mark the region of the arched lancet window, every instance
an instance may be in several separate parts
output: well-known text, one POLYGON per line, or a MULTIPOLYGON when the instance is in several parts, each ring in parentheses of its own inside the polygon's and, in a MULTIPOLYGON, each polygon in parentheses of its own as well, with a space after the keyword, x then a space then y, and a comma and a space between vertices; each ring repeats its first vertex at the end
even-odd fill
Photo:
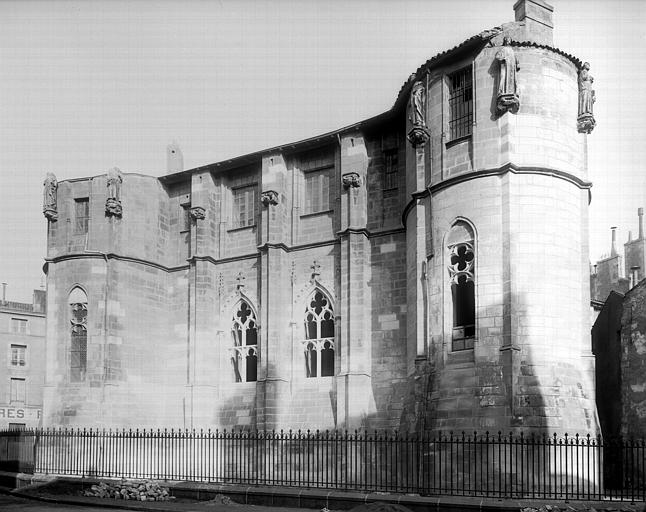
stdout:
POLYGON ((257 366, 258 358, 257 335, 257 326, 255 314, 249 305, 243 300, 241 300, 233 316, 232 323, 233 348, 231 360, 233 367, 236 382, 252 382, 257 380, 257 366))
POLYGON ((76 287, 71 291, 69 296, 70 312, 70 334, 71 338, 70 347, 70 381, 84 381, 87 369, 87 296, 82 289, 76 287))
POLYGON ((452 296, 453 314, 452 351, 466 350, 474 348, 476 318, 475 313, 475 248, 473 231, 466 223, 460 222, 452 227, 447 240, 448 258, 448 269, 450 280, 452 296))
POLYGON ((334 352, 335 348, 334 339, 334 314, 329 300, 318 288, 310 297, 305 313, 305 337, 303 344, 305 353, 306 377, 334 376, 334 352))

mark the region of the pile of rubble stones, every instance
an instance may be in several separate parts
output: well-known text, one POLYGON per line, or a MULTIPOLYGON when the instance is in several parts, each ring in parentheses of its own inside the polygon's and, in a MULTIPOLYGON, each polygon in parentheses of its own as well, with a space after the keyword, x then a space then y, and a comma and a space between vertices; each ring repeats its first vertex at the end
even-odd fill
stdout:
POLYGON ((625 503, 616 503, 612 506, 601 508, 596 508, 583 504, 577 504, 576 508, 569 505, 562 507, 554 505, 546 505, 538 507, 531 507, 521 508, 519 512, 635 512, 639 509, 634 505, 625 503))
POLYGON ((82 495, 89 497, 109 498, 116 499, 147 501, 167 501, 175 498, 169 494, 169 488, 161 486, 156 482, 148 480, 128 480, 124 479, 120 481, 111 483, 101 482, 96 485, 92 485, 90 489, 82 490, 82 495))

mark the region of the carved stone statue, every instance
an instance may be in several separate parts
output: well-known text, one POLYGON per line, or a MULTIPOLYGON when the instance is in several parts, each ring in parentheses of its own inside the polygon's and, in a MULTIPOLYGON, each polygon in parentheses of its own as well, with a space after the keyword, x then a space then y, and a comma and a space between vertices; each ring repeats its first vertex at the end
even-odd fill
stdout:
POLYGON ((495 55, 495 57, 499 64, 499 77, 496 106, 498 114, 501 115, 508 111, 515 113, 518 111, 520 104, 517 86, 516 74, 520 67, 516 58, 515 52, 511 46, 511 39, 507 36, 503 38, 503 44, 495 55))
POLYGON ((121 187, 123 179, 120 170, 115 167, 108 171, 107 186, 108 191, 105 210, 107 215, 121 217, 122 213, 121 196, 121 187))
POLYGON ((58 188, 57 180, 54 174, 48 171, 44 184, 43 209, 44 216, 51 221, 56 221, 58 216, 57 207, 57 186, 58 188))
POLYGON ((411 111, 410 120, 413 126, 408 135, 408 139, 414 147, 425 144, 429 137, 427 128, 425 112, 425 96, 424 85, 420 80, 413 84, 410 97, 410 107, 411 111))
POLYGON ((414 83, 411 93, 411 119, 413 126, 426 127, 426 123, 424 109, 424 87, 421 81, 418 81, 414 83))
POLYGON ((586 61, 579 73, 578 81, 579 89, 579 100, 578 109, 577 128, 580 133, 591 133, 596 124, 593 114, 593 105, 596 99, 594 90, 592 89, 593 77, 589 74, 590 64, 586 61))

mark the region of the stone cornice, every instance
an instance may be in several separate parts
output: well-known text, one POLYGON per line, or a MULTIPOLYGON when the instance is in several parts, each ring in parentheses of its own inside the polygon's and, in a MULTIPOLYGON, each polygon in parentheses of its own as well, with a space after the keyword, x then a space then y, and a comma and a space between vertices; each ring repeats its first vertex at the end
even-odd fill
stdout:
POLYGON ((592 186, 591 182, 582 180, 574 175, 560 170, 543 167, 525 166, 518 166, 511 163, 507 163, 499 168, 487 169, 470 172, 449 178, 430 186, 425 191, 417 191, 412 194, 410 200, 406 205, 402 213, 402 224, 406 226, 406 219, 410 211, 415 205, 418 199, 432 195, 442 190, 458 184, 476 179, 494 176, 501 176, 507 173, 522 174, 541 175, 561 179, 570 183, 581 189, 590 190, 592 186))

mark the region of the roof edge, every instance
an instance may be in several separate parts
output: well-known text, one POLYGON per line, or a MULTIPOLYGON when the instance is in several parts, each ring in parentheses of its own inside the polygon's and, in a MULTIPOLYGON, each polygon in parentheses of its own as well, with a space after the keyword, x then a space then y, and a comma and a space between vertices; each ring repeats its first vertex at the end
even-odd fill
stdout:
MULTIPOLYGON (((446 60, 459 54, 482 50, 487 44, 491 44, 491 40, 503 34, 507 28, 516 22, 511 22, 498 27, 482 31, 450 49, 437 54, 429 59, 414 72, 409 77, 400 88, 393 106, 387 111, 367 119, 324 134, 293 142, 260 150, 217 162, 207 164, 171 174, 164 175, 159 178, 162 183, 169 184, 180 181, 194 172, 207 171, 223 171, 238 167, 255 161, 263 155, 288 149, 296 151, 310 147, 320 146, 326 140, 331 140, 343 133, 371 125, 395 116, 406 103, 410 89, 415 81, 420 78, 421 74, 439 66, 446 60)), ((529 47, 550 50, 570 60, 579 71, 583 66, 583 62, 579 59, 568 53, 555 47, 528 41, 512 41, 512 46, 523 47, 529 47)))

